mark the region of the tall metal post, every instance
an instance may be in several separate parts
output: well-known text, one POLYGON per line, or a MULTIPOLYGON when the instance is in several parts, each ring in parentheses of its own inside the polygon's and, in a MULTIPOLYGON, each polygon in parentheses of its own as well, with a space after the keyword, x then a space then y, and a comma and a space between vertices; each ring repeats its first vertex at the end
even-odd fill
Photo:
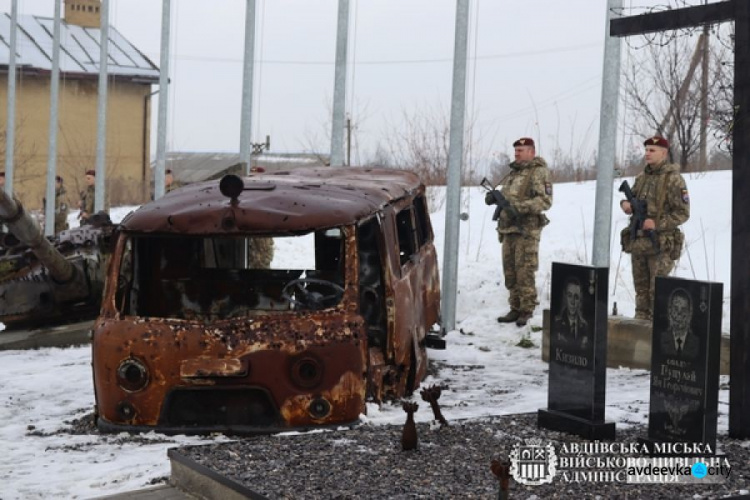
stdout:
POLYGON ((469 0, 457 0, 452 90, 449 149, 446 196, 446 210, 441 309, 442 327, 445 332, 455 329, 458 251, 460 234, 459 225, 460 195, 460 179, 463 159, 466 77, 468 38, 469 0))
POLYGON ((98 212, 105 209, 106 189, 105 185, 106 175, 106 134, 107 130, 106 119, 108 87, 108 44, 109 22, 109 0, 102 0, 101 9, 100 38, 100 60, 98 86, 97 131, 96 162, 95 200, 94 211, 98 212))
POLYGON ((61 0, 55 0, 54 22, 53 33, 52 68, 50 84, 50 104, 49 137, 47 172, 46 193, 45 198, 47 202, 45 212, 45 236, 52 236, 54 232, 54 209, 57 148, 58 106, 59 84, 60 33, 61 17, 61 0))
POLYGON ((342 166, 344 162, 344 136, 345 114, 346 86, 349 11, 349 0, 339 0, 335 68, 333 104, 332 121, 331 151, 330 165, 334 167, 342 166))
POLYGON ((734 4, 735 31, 734 98, 735 119, 732 132, 733 158, 732 187, 732 223, 730 337, 730 383, 729 408, 729 436, 743 440, 750 438, 750 287, 747 282, 750 275, 750 262, 747 257, 750 253, 750 219, 746 216, 750 211, 750 175, 746 169, 750 159, 750 74, 747 70, 750 65, 750 3, 742 0, 736 0, 734 4))
POLYGON ((617 112, 618 108, 621 53, 621 39, 610 36, 610 20, 620 15, 623 0, 608 0, 606 18, 604 57, 601 102, 599 142, 597 160, 597 175, 593 240, 592 264, 597 267, 609 267, 614 170, 616 157, 617 112))
POLYGON ((243 67, 243 80, 241 114, 240 141, 240 161, 245 163, 246 167, 245 173, 248 175, 251 167, 251 156, 252 150, 251 146, 253 90, 254 74, 255 21, 256 8, 256 4, 255 0, 247 0, 246 11, 245 36, 245 41, 243 67))
POLYGON ((8 83, 6 133, 5 178, 6 176, 5 188, 5 192, 10 195, 13 191, 14 167, 15 124, 16 82, 16 56, 17 34, 17 19, 18 13, 17 0, 12 0, 11 7, 10 41, 9 52, 8 83))
POLYGON ((154 198, 157 199, 163 196, 165 191, 166 136, 169 90, 168 86, 169 82, 169 59, 170 31, 171 13, 170 8, 171 4, 170 0, 163 0, 162 9, 161 46, 160 56, 159 103, 158 110, 156 166, 154 173, 154 198))

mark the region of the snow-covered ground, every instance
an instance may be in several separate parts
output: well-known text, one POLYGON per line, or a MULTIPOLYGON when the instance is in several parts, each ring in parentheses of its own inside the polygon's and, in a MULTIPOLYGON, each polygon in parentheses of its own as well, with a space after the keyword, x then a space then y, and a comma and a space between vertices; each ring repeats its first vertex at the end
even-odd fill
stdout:
MULTIPOLYGON (((541 335, 542 309, 548 308, 552 261, 587 264, 591 259, 595 182, 555 185, 554 204, 548 215, 552 222, 543 232, 537 281, 541 304, 529 326, 499 325, 494 318, 507 310, 507 293, 503 285, 500 249, 491 218, 493 207, 485 207, 483 191, 467 188, 462 194, 469 220, 461 223, 458 284, 457 329, 447 334, 448 349, 429 352, 438 371, 425 382, 447 386, 439 402, 447 419, 533 411, 546 407, 547 365, 541 361, 541 335), (515 346, 526 335, 535 343, 533 349, 515 346)), ((69 421, 91 413, 94 402, 89 347, 0 352, 0 498, 84 498, 141 488, 170 475, 167 448, 228 439, 222 436, 207 438, 148 434, 135 438, 124 435, 74 435, 57 432, 69 421)), ((731 218, 731 172, 686 175, 692 203, 692 218, 685 227, 688 247, 674 273, 677 277, 724 282, 724 331, 728 333, 731 218)), ((616 422, 618 427, 647 423, 649 376, 646 370, 607 369, 607 420, 616 422)), ((620 314, 633 315, 634 299, 629 257, 619 254, 619 231, 626 223, 626 216, 619 211, 619 179, 613 186, 613 235, 611 247, 610 302, 617 301, 620 314)), ((404 414, 399 405, 369 405, 364 421, 376 425, 404 422, 404 414)), ((727 433, 728 390, 722 389, 719 396, 719 433, 727 433)), ((444 210, 432 214, 439 256, 442 260, 444 210)), ((295 259, 294 247, 278 246, 278 259, 295 259)), ((131 208, 113 209, 113 220, 122 219, 131 208)), ((430 420, 432 412, 420 411, 414 416, 420 421, 430 420)))

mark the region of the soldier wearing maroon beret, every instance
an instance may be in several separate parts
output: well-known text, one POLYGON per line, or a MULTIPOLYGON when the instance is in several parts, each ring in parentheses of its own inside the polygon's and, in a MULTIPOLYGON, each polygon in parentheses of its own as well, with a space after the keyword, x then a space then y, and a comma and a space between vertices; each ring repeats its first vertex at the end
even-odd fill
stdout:
POLYGON ((552 203, 552 185, 546 160, 536 155, 534 140, 524 136, 513 143, 515 161, 510 164, 511 171, 501 183, 501 193, 510 204, 510 207, 501 211, 498 220, 497 230, 502 249, 503 269, 506 287, 509 292, 510 312, 497 318, 498 322, 505 323, 515 322, 519 326, 525 325, 532 316, 537 302, 535 275, 538 268, 538 254, 541 231, 549 222, 544 212, 550 208, 552 203))
MULTIPOLYGON (((660 136, 654 136, 644 140, 646 168, 636 178, 632 189, 633 195, 642 207, 645 203, 645 219, 637 229, 635 238, 631 237, 631 227, 626 227, 621 233, 621 243, 623 251, 631 254, 632 269, 636 299, 635 319, 651 320, 653 316, 653 309, 655 276, 667 276, 675 266, 675 262, 680 256, 684 242, 684 235, 679 227, 689 219, 690 213, 689 196, 685 181, 681 174, 679 165, 668 162, 669 144, 668 140, 660 136)), ((634 211, 629 201, 621 200, 621 209, 630 216, 634 211)), ((630 224, 638 224, 632 216, 630 224)))

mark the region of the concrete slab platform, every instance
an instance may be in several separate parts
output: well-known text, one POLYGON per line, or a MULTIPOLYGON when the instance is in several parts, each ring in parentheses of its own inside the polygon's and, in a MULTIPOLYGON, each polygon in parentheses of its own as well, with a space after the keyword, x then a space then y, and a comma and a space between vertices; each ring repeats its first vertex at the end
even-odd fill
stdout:
POLYGON ((91 332, 94 320, 87 321, 56 326, 51 326, 34 329, 4 331, 0 331, 0 350, 12 350, 35 349, 46 347, 66 347, 91 343, 91 332))
POLYGON ((201 497, 191 495, 171 485, 163 485, 149 488, 96 498, 95 500, 182 500, 193 500, 201 497))
MULTIPOLYGON (((613 368, 624 367, 650 370, 651 364, 652 326, 650 321, 632 319, 621 316, 611 316, 608 320, 607 355, 607 366, 613 368)), ((543 317, 542 359, 549 363, 550 310, 543 310, 543 317)), ((729 340, 728 336, 722 336, 720 354, 720 374, 729 375, 729 340)))

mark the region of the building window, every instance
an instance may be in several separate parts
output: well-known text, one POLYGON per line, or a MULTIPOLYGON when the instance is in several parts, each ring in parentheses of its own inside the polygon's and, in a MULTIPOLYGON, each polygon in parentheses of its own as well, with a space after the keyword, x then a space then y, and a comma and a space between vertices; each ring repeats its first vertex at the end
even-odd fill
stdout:
POLYGON ((88 6, 88 12, 93 12, 93 6, 88 6))
POLYGON ((99 6, 95 7, 95 13, 99 13, 99 7, 97 7, 99 6))

